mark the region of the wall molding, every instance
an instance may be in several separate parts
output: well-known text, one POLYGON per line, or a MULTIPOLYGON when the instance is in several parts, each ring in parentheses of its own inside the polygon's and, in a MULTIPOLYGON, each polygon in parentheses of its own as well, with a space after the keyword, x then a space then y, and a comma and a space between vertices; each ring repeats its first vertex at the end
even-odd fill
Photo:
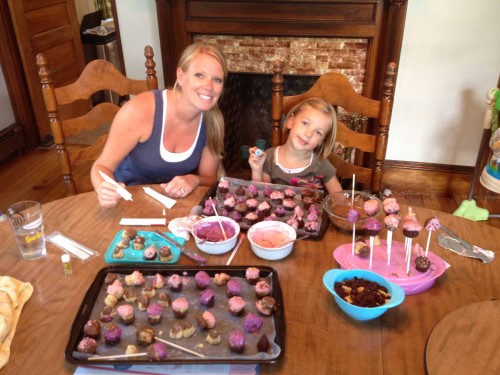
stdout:
MULTIPOLYGON (((384 164, 383 187, 389 189, 394 193, 430 194, 440 196, 468 196, 474 172, 474 167, 439 164, 391 160, 386 160, 384 164)), ((499 195, 486 189, 477 180, 473 195, 473 198, 483 199, 494 198, 500 198, 499 195)))

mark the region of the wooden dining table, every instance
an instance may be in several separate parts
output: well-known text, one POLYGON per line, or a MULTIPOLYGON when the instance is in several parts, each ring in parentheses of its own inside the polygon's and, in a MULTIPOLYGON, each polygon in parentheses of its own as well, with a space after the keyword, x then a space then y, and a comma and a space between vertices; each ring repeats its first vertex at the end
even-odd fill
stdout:
MULTIPOLYGON (((351 234, 342 232, 330 223, 321 240, 306 240, 295 242, 292 254, 279 261, 267 261, 254 256, 248 241, 244 240, 231 265, 260 265, 273 267, 278 274, 283 294, 286 327, 285 350, 284 357, 275 363, 267 363, 260 366, 260 374, 426 374, 425 358, 426 342, 434 327, 450 313, 467 305, 500 299, 500 260, 496 259, 486 264, 476 259, 461 256, 438 245, 437 235, 431 236, 430 250, 450 265, 430 289, 418 294, 407 296, 401 305, 388 311, 378 319, 364 322, 353 320, 341 310, 323 284, 322 278, 327 270, 340 267, 332 255, 336 248, 351 241, 351 234)), ((73 321, 88 288, 94 280, 98 271, 107 266, 103 255, 119 230, 125 229, 119 223, 121 218, 152 218, 163 217, 164 206, 145 193, 140 185, 128 188, 133 195, 133 201, 122 201, 114 208, 101 208, 94 192, 85 193, 43 204, 45 235, 58 231, 98 252, 97 256, 85 262, 72 258, 73 275, 65 275, 61 260, 62 250, 47 242, 47 256, 36 260, 23 260, 8 222, 0 222, 1 253, 0 274, 33 284, 34 293, 24 307, 11 346, 10 359, 0 374, 72 374, 77 366, 66 362, 64 354, 73 321)), ((500 230, 482 223, 472 221, 449 214, 420 207, 412 207, 420 222, 435 216, 448 228, 471 243, 499 254, 500 230)), ((187 198, 179 199, 172 209, 166 209, 165 218, 171 219, 188 215, 207 191, 207 187, 199 187, 187 198)), ((231 253, 219 255, 205 255, 208 265, 225 265, 231 253)), ((427 237, 425 229, 414 241, 425 247, 427 237)), ((190 259, 181 256, 177 265, 194 265, 190 259)), ((400 229, 394 235, 394 240, 405 241, 400 229)), ((191 237, 186 245, 198 251, 191 237)), ((400 214, 404 215, 407 208, 403 206, 400 214)), ((152 185, 153 189, 160 192, 159 186, 152 185)), ((152 230, 148 226, 135 229, 152 230)), ((381 239, 386 235, 384 230, 380 233, 381 239)))

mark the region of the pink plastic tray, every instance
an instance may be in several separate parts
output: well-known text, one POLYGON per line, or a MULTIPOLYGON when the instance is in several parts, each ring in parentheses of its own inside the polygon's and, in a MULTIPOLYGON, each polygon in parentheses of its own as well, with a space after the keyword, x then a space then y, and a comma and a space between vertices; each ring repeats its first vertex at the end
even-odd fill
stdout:
MULTIPOLYGON (((446 264, 440 257, 429 251, 428 257, 431 261, 431 267, 427 272, 423 273, 416 270, 415 265, 415 259, 419 254, 412 253, 411 257, 409 274, 406 273, 406 266, 404 244, 397 241, 392 241, 391 260, 390 265, 387 265, 387 251, 386 240, 381 240, 382 244, 378 246, 374 246, 374 250, 371 270, 379 274, 402 287, 406 295, 418 294, 427 290, 434 284, 436 278, 443 274, 446 269, 446 264)), ((348 243, 340 246, 334 250, 333 256, 343 269, 361 269, 370 270, 369 265, 369 257, 364 258, 356 255, 352 256, 352 243, 348 243)))

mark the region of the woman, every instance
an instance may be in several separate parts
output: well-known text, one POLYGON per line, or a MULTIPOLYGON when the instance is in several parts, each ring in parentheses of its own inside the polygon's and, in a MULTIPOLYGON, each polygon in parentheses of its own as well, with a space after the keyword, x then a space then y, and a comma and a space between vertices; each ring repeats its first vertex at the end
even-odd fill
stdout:
POLYGON ((122 197, 116 192, 116 187, 106 181, 97 173, 101 171, 123 185, 154 184, 160 183, 167 196, 178 198, 187 196, 199 185, 212 185, 217 179, 217 173, 222 156, 224 132, 224 122, 222 114, 217 105, 223 90, 224 81, 227 76, 227 67, 224 55, 216 46, 203 43, 196 43, 187 47, 179 60, 174 88, 161 91, 153 91, 142 93, 124 105, 113 121, 107 141, 102 153, 93 166, 91 172, 92 183, 97 193, 100 204, 105 207, 114 207, 122 197))

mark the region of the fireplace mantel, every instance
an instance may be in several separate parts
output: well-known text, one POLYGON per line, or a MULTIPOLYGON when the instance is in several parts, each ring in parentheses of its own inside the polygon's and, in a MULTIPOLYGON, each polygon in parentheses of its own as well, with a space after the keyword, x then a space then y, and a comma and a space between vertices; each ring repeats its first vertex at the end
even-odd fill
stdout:
MULTIPOLYGON (((286 1, 268 0, 156 0, 163 69, 166 86, 172 86, 175 80, 175 70, 177 61, 184 48, 192 43, 194 35, 229 35, 278 37, 282 36, 293 37, 366 38, 368 43, 363 94, 376 99, 382 97, 385 68, 389 61, 399 62, 407 4, 408 0, 290 0, 286 1)), ((269 65, 269 74, 272 74, 272 65, 269 65)))

